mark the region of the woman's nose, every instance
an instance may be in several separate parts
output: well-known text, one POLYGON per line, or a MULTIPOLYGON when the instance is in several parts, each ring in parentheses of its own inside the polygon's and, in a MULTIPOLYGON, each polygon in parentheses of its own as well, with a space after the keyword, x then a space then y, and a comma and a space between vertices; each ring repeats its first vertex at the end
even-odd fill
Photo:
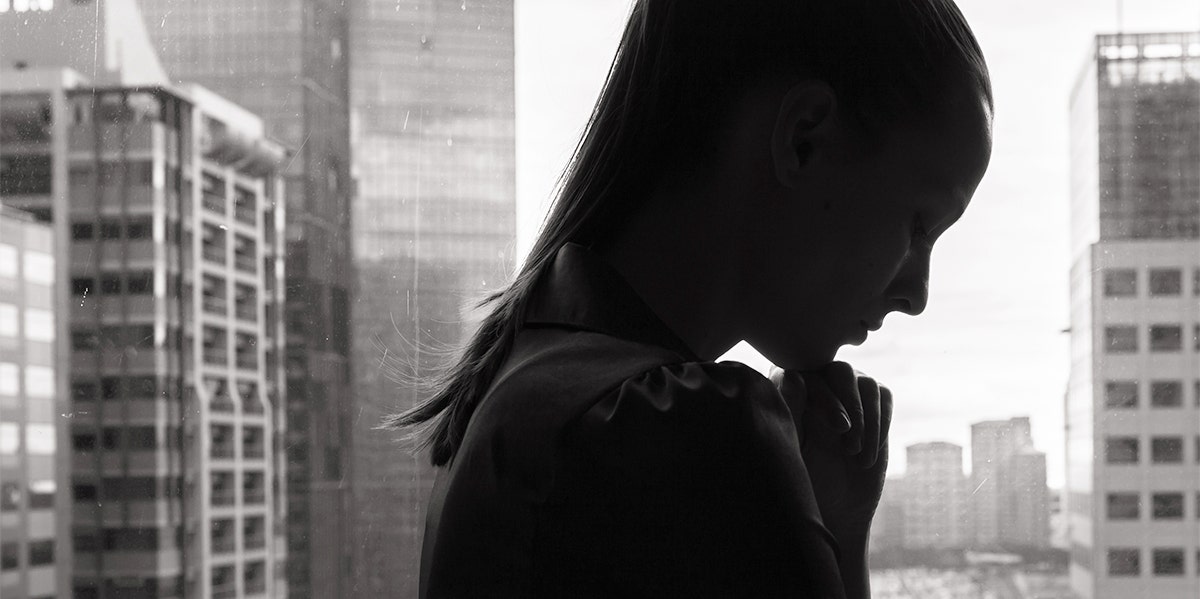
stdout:
POLYGON ((889 288, 888 297, 893 310, 914 316, 921 314, 927 308, 929 291, 929 253, 923 253, 910 259, 889 288))

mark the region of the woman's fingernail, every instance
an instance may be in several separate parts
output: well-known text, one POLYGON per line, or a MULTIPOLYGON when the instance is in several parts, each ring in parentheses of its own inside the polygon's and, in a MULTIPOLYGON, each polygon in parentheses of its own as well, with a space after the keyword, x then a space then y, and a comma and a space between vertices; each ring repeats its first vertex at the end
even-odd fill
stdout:
POLYGON ((839 412, 839 418, 835 426, 836 432, 845 432, 850 430, 852 426, 847 414, 839 412))

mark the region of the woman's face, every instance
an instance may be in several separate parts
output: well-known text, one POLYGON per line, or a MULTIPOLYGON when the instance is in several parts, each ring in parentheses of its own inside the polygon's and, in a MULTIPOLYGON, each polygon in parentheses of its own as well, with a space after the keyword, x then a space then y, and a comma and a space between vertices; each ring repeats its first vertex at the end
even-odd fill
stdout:
POLYGON ((899 127, 879 140, 865 141, 842 123, 829 123, 807 141, 802 133, 794 136, 804 149, 804 158, 791 185, 785 185, 754 225, 764 236, 753 254, 765 276, 748 278, 750 333, 747 340, 779 366, 803 369, 818 367, 832 360, 841 345, 862 343, 870 332, 881 327, 886 315, 895 311, 917 316, 927 307, 931 252, 937 239, 962 216, 987 167, 991 149, 991 112, 984 100, 975 97, 946 111, 935 125, 899 127))

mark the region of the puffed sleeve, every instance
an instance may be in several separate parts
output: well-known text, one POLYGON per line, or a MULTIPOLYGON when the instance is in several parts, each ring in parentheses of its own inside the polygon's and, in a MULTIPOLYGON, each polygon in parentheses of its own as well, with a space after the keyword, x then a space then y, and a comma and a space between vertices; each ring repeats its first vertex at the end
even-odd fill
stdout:
POLYGON ((834 541, 822 525, 789 410, 773 384, 752 369, 737 363, 686 363, 656 368, 630 379, 583 413, 563 434, 564 457, 538 535, 557 554, 542 557, 557 573, 544 581, 550 594, 565 596, 676 597, 769 597, 822 598, 843 596, 834 541))

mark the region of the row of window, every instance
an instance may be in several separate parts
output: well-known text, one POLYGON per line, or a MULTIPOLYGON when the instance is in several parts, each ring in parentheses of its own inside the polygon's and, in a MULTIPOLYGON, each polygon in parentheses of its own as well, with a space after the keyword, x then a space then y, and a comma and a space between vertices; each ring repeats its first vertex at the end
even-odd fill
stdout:
MULTIPOLYGON (((29 455, 54 455, 56 448, 56 432, 53 424, 31 423, 24 425, 24 442, 25 452, 29 455)), ((0 455, 16 455, 21 451, 22 437, 21 424, 10 422, 0 422, 0 455)))
MULTIPOLYGON (((51 342, 55 339, 54 314, 47 310, 28 308, 24 310, 24 338, 32 341, 51 342)), ((0 303, 0 338, 16 338, 20 333, 21 310, 15 305, 6 303, 0 303)))
POLYGON ((81 402, 93 401, 97 399, 106 400, 113 400, 127 397, 132 398, 156 398, 159 393, 158 382, 156 376, 110 376, 102 377, 97 380, 76 380, 72 382, 72 397, 74 401, 81 402))
POLYGON ((47 509, 53 509, 56 486, 54 480, 32 480, 24 490, 19 483, 10 480, 0 483, 0 512, 9 512, 21 510, 22 495, 28 499, 28 508, 32 510, 47 509))
POLYGON ((149 295, 154 293, 154 272, 149 270, 133 270, 129 271, 102 273, 99 278, 88 276, 72 277, 72 292, 75 296, 84 297, 94 296, 98 291, 107 295, 118 295, 122 294, 137 295, 149 295))
MULTIPOLYGON (((1142 551, 1138 548, 1109 548, 1107 556, 1108 575, 1114 577, 1134 577, 1142 575, 1142 551)), ((1184 548, 1154 548, 1150 550, 1151 556, 1151 572, 1156 576, 1182 576, 1185 572, 1185 561, 1184 548)), ((1198 566, 1200 564, 1200 550, 1196 554, 1198 566)))
MULTIPOLYGON (((53 368, 42 366, 28 366, 24 369, 24 395, 29 398, 52 398, 56 395, 55 374, 53 368)), ((21 394, 22 367, 14 363, 0 362, 0 396, 16 396, 21 394)))
POLYGON ((55 261, 53 255, 31 250, 24 251, 23 257, 19 258, 19 253, 16 247, 11 245, 0 243, 0 278, 16 279, 18 275, 19 260, 23 261, 23 274, 26 281, 43 285, 50 285, 54 283, 55 267, 55 261))
MULTIPOLYGON (((1174 324, 1153 324, 1148 327, 1148 347, 1151 352, 1179 352, 1183 350, 1184 344, 1184 334, 1182 325, 1174 324)), ((1135 325, 1113 325, 1105 327, 1104 340, 1106 353, 1137 353, 1141 346, 1139 339, 1139 327, 1135 325)), ((1195 325, 1192 337, 1192 345, 1195 351, 1200 351, 1200 325, 1195 325)))
MULTIPOLYGON (((124 449, 136 451, 141 450, 153 450, 160 446, 160 441, 156 426, 151 425, 139 426, 104 427, 98 436, 95 431, 76 431, 72 433, 72 446, 75 451, 82 452, 88 452, 93 451, 99 447, 104 450, 117 450, 124 449)), ((170 427, 166 432, 166 442, 168 446, 173 445, 177 431, 170 427)))
POLYGON ((94 223, 88 222, 77 222, 72 224, 72 239, 76 241, 87 241, 95 239, 108 240, 118 240, 122 239, 135 240, 147 240, 152 238, 153 229, 152 218, 148 217, 131 217, 123 223, 118 220, 101 220, 98 226, 94 223))
MULTIPOLYGON (((1105 439, 1105 459, 1107 464, 1139 464, 1141 460, 1141 441, 1138 437, 1130 436, 1111 436, 1105 439)), ((1151 462, 1157 464, 1182 464, 1184 460, 1184 438, 1179 436, 1155 436, 1150 439, 1151 462)), ((1200 435, 1195 438, 1196 451, 1196 461, 1200 463, 1200 435)))
MULTIPOLYGON (((1105 297, 1134 297, 1138 295, 1139 285, 1139 270, 1132 268, 1109 268, 1104 271, 1103 289, 1105 297)), ((1148 273, 1148 295, 1154 297, 1166 297, 1181 296, 1183 292, 1183 271, 1178 268, 1149 268, 1148 273)), ((1200 268, 1193 272, 1192 283, 1192 295, 1200 297, 1200 268)))
MULTIPOLYGON (((28 566, 33 567, 54 564, 55 545, 53 540, 31 541, 28 545, 28 566)), ((0 571, 14 570, 20 568, 20 557, 19 544, 14 541, 0 543, 0 571)))
POLYGON ((155 343, 154 325, 149 324, 139 324, 135 325, 104 325, 95 329, 90 327, 76 326, 71 332, 72 348, 77 351, 88 351, 102 349, 134 347, 139 348, 146 348, 153 347, 155 343))
MULTIPOLYGON (((1110 520, 1140 520, 1143 516, 1142 512, 1143 498, 1139 492, 1116 492, 1106 494, 1106 517, 1110 520)), ((1150 509, 1148 515, 1155 520, 1181 520, 1185 518, 1185 494, 1180 492, 1155 492, 1150 494, 1150 509)), ((1194 510, 1196 519, 1200 519, 1200 492, 1195 495, 1196 504, 1194 510)))
POLYGON ((88 502, 100 499, 100 487, 103 487, 103 500, 138 501, 147 501, 163 498, 180 497, 182 492, 182 483, 179 477, 126 476, 106 478, 99 482, 76 482, 73 486, 74 502, 88 502))
MULTIPOLYGON (((1104 390, 1105 406, 1112 409, 1134 409, 1140 406, 1140 383, 1136 380, 1111 380, 1106 382, 1104 390)), ((1179 380, 1154 380, 1149 382, 1149 407, 1154 408, 1179 408, 1184 406, 1184 382, 1179 380)), ((1194 405, 1200 408, 1200 380, 1195 380, 1194 385, 1194 405)))

